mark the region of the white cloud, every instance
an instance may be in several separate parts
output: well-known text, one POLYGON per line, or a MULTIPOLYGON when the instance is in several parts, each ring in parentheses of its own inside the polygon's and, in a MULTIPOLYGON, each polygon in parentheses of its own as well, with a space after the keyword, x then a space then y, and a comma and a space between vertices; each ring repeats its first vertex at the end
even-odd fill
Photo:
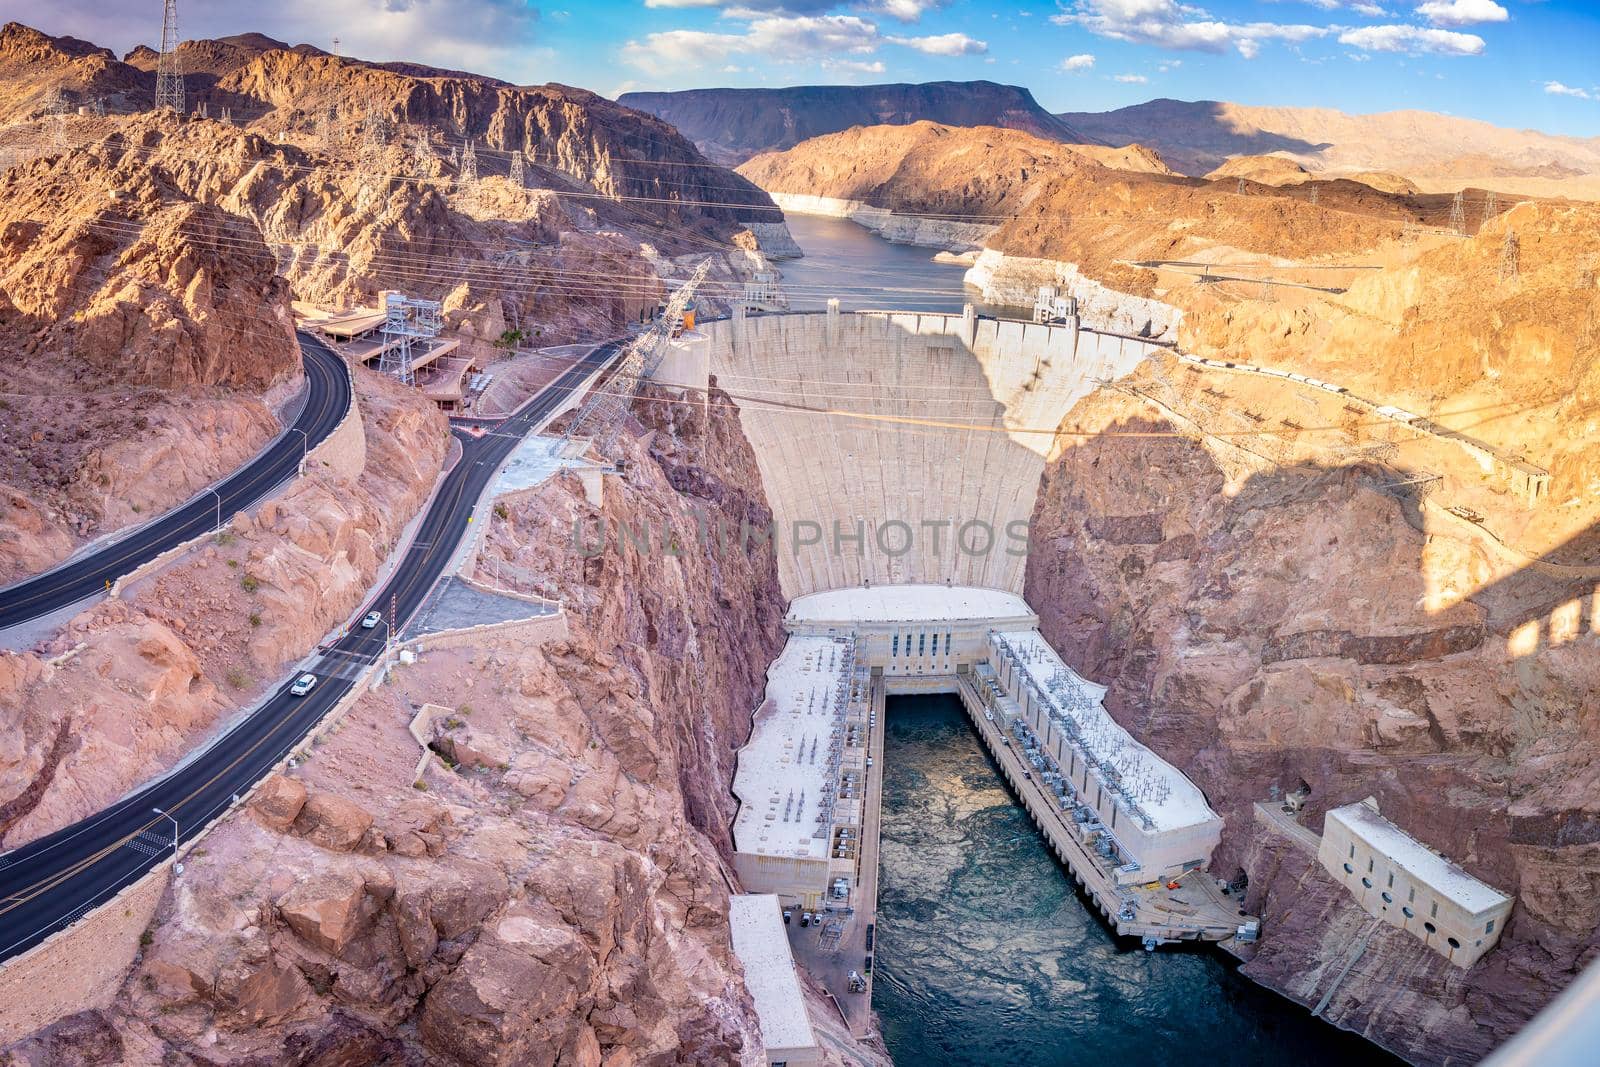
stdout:
POLYGON ((1558 81, 1549 81, 1544 86, 1544 92, 1548 94, 1574 97, 1580 99, 1589 100, 1597 98, 1590 91, 1576 87, 1568 86, 1558 81))
POLYGON ((1429 0, 1416 7, 1416 13, 1436 25, 1449 26, 1463 26, 1481 23, 1508 21, 1509 14, 1506 8, 1493 0, 1429 0))
POLYGON ((1414 54, 1466 55, 1479 55, 1484 51, 1485 43, 1482 38, 1472 34, 1406 25, 1379 25, 1346 30, 1338 38, 1339 42, 1366 51, 1414 54))
POLYGON ((1380 4, 1358 0, 1350 5, 1352 11, 1365 17, 1374 18, 1386 16, 1388 12, 1380 4))
POLYGON ((986 42, 969 37, 963 33, 952 32, 947 34, 919 37, 909 37, 891 36, 885 38, 889 43, 913 49, 930 55, 945 56, 980 55, 987 53, 988 47, 986 42))
POLYGON ((872 75, 882 75, 885 71, 885 65, 880 61, 831 60, 822 61, 821 66, 825 69, 849 74, 872 75))
POLYGON ((1133 84, 1144 84, 1148 83, 1148 78, 1144 75, 1128 73, 1114 75, 1113 80, 1120 83, 1133 84))
POLYGON ((1059 65, 1060 70, 1071 73, 1085 72, 1093 68, 1096 62, 1096 57, 1092 54, 1077 54, 1065 58, 1059 65))
POLYGON ((809 16, 822 15, 837 7, 846 6, 865 12, 885 15, 903 22, 916 22, 929 10, 942 6, 945 0, 856 0, 848 4, 835 0, 644 0, 644 7, 655 9, 697 9, 724 8, 729 17, 742 18, 766 15, 809 16))
MULTIPOLYGON (((939 56, 979 55, 987 52, 987 44, 959 33, 921 37, 885 36, 874 22, 854 15, 767 15, 735 8, 727 12, 727 18, 749 20, 742 33, 679 29, 657 32, 625 43, 619 52, 626 63, 657 77, 680 71, 701 69, 708 63, 752 56, 770 62, 845 61, 845 57, 868 57, 888 43, 939 56)), ((656 0, 660 2, 680 2, 684 0, 656 0)))
POLYGON ((1052 21, 1061 25, 1078 25, 1098 36, 1130 43, 1151 45, 1169 49, 1222 53, 1232 46, 1248 59, 1258 54, 1261 42, 1275 40, 1294 43, 1328 35, 1332 28, 1300 24, 1284 24, 1268 22, 1230 23, 1211 18, 1204 10, 1172 0, 1078 0, 1072 11, 1052 16, 1052 21))

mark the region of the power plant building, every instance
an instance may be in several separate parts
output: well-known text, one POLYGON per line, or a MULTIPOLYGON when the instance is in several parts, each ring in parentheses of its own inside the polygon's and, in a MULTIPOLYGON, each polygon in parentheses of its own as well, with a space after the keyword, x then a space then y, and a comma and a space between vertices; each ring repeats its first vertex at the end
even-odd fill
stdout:
POLYGON ((1103 708, 1104 687, 1088 682, 1065 665, 1036 629, 995 631, 988 637, 991 655, 980 675, 999 689, 995 704, 1012 726, 1028 755, 1055 792, 1063 809, 1073 809, 1081 833, 1094 841, 1120 885, 1166 881, 1206 866, 1220 839, 1223 822, 1191 780, 1129 735, 1103 708))
POLYGON ((1351 893, 1369 914, 1409 931, 1458 966, 1470 967, 1499 940, 1514 899, 1467 873, 1462 868, 1410 836, 1379 814, 1374 797, 1328 811, 1318 855, 1321 864, 1351 893))

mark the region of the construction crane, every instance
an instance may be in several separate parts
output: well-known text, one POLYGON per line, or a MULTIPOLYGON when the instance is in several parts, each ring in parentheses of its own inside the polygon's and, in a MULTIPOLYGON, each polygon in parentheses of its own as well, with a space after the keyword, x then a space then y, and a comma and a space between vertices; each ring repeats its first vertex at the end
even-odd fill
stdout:
POLYGON ((563 449, 576 438, 589 438, 601 456, 609 452, 642 380, 651 377, 659 367, 671 339, 680 334, 685 313, 696 289, 704 281, 712 261, 708 258, 701 262, 681 287, 673 293, 664 310, 649 328, 630 343, 606 386, 595 391, 579 410, 570 425, 563 442, 563 449))

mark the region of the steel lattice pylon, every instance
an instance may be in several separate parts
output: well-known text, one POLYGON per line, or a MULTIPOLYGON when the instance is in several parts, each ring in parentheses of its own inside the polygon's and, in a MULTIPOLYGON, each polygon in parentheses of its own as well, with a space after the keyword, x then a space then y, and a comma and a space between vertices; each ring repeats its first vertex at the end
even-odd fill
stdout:
POLYGON ((414 385, 412 345, 414 341, 426 341, 437 337, 442 327, 440 302, 409 298, 397 293, 390 293, 386 298, 385 308, 386 318, 380 329, 386 341, 380 356, 380 372, 394 377, 405 385, 414 385))
POLYGON ((666 345, 681 325, 684 313, 698 285, 704 280, 711 263, 709 258, 700 263, 690 277, 671 297, 664 312, 650 327, 630 344, 607 385, 595 391, 576 414, 565 436, 566 443, 578 437, 590 437, 601 456, 609 452, 642 380, 653 375, 664 357, 666 345))
POLYGON ((164 9, 161 46, 158 59, 155 98, 155 107, 159 110, 165 106, 182 115, 184 109, 184 88, 182 71, 177 53, 178 43, 177 0, 165 0, 164 9))

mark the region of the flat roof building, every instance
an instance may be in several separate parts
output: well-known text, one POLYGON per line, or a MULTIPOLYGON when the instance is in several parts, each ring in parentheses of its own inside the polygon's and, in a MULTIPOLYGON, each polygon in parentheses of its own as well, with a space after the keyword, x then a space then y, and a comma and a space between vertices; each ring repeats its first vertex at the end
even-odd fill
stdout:
POLYGON ((814 1067, 824 1060, 806 1011, 802 990, 776 895, 737 895, 730 898, 730 921, 733 949, 745 971, 745 981, 755 1003, 768 1065, 775 1067, 814 1067))
POLYGON ((1379 814, 1376 800, 1370 796, 1363 801, 1328 811, 1318 857, 1322 864, 1374 916, 1408 930, 1460 967, 1470 967, 1499 940, 1514 899, 1471 875, 1456 864, 1409 835, 1379 814))
POLYGON ((997 631, 990 635, 990 667, 1003 693, 1000 710, 1008 715, 1014 712, 1028 728, 1024 746, 1061 795, 1062 805, 1073 804, 1114 849, 1119 883, 1143 883, 1166 880, 1207 865, 1221 835, 1222 819, 1210 808, 1202 792, 1184 774, 1136 740, 1107 713, 1102 705, 1106 688, 1087 681, 1070 669, 1036 629, 997 631))
POLYGON ((846 712, 856 695, 854 641, 847 637, 792 635, 769 670, 765 699, 756 712, 751 738, 740 752, 732 790, 741 803, 732 827, 735 866, 746 889, 777 894, 810 904, 827 889, 831 869, 830 842, 844 746, 846 712))

